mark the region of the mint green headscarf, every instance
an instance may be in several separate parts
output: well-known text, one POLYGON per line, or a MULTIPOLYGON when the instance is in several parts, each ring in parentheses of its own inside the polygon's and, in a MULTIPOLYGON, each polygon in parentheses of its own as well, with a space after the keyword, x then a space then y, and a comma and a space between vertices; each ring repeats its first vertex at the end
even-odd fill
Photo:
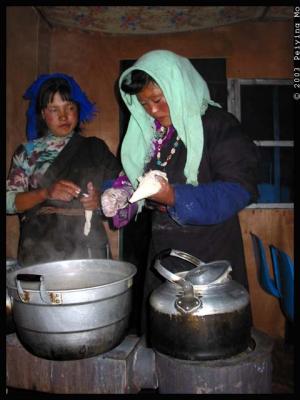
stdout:
POLYGON ((194 185, 198 184, 197 177, 203 149, 203 129, 201 117, 205 112, 209 104, 221 106, 210 99, 209 91, 206 83, 188 59, 166 50, 155 50, 145 54, 136 61, 134 65, 123 72, 119 80, 120 91, 123 99, 131 114, 126 134, 121 147, 121 160, 125 172, 134 187, 138 184, 137 178, 143 174, 146 157, 149 151, 154 132, 154 119, 147 114, 135 95, 129 95, 122 91, 121 84, 124 79, 131 81, 131 71, 136 69, 145 71, 157 82, 165 97, 170 111, 171 121, 187 150, 187 158, 184 170, 186 182, 194 185))

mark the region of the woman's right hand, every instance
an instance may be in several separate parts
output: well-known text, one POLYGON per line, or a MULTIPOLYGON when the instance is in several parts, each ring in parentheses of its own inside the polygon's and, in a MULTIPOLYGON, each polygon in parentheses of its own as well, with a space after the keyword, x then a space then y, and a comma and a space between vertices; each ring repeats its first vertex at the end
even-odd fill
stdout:
POLYGON ((81 190, 82 189, 71 181, 67 180, 60 180, 55 182, 51 185, 51 186, 47 188, 47 199, 54 200, 59 200, 68 202, 72 200, 73 198, 77 198, 81 190))
POLYGON ((113 217, 117 214, 118 210, 122 209, 126 207, 128 203, 128 198, 129 196, 128 191, 122 188, 111 188, 104 191, 101 197, 101 203, 103 214, 107 217, 113 217))

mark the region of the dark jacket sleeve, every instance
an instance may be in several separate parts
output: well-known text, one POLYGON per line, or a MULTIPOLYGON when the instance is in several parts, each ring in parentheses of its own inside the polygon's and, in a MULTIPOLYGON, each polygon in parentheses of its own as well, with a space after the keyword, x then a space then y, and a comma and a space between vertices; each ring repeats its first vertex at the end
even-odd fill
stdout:
POLYGON ((220 223, 231 217, 257 198, 257 190, 258 164, 256 147, 247 136, 243 134, 240 123, 233 115, 222 110, 212 112, 204 121, 205 135, 205 146, 204 150, 209 161, 209 166, 211 182, 199 184, 198 186, 186 185, 174 185, 175 193, 175 205, 167 209, 173 219, 180 224, 195 224, 202 225, 220 223))
POLYGON ((208 183, 197 186, 187 185, 174 185, 175 191, 175 206, 167 208, 170 215, 177 223, 183 225, 187 224, 200 225, 207 225, 220 223, 231 217, 249 204, 250 194, 241 185, 237 183, 222 182, 218 182, 208 183))

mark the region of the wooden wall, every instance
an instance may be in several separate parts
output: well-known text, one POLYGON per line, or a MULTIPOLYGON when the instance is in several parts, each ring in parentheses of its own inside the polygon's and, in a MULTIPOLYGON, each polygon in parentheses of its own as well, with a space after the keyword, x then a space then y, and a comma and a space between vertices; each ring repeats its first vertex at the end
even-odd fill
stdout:
MULTIPOLYGON (((38 16, 33 7, 9 6, 7 10, 7 137, 6 146, 8 168, 12 154, 18 144, 25 141, 25 114, 28 103, 21 99, 24 91, 39 73, 63 72, 74 76, 89 98, 97 103, 99 112, 94 121, 87 126, 85 133, 88 136, 94 135, 104 139, 112 151, 116 153, 119 143, 119 106, 113 89, 119 74, 120 60, 137 58, 147 51, 155 49, 169 49, 190 58, 227 58, 227 78, 292 78, 293 28, 291 22, 250 22, 186 33, 142 35, 110 35, 98 33, 90 33, 64 28, 51 28, 38 16)), ((285 245, 292 255, 293 238, 290 232, 293 219, 293 210, 244 210, 240 215, 243 229, 252 302, 255 323, 263 330, 271 334, 283 335, 283 318, 276 302, 260 289, 254 275, 255 268, 249 242, 248 232, 251 227, 267 243, 274 238, 278 239, 287 232, 285 245)), ((7 216, 6 257, 16 257, 18 238, 18 221, 16 216, 7 216)), ((109 232, 114 257, 118 258, 118 232, 109 232)))
MULTIPOLYGON (((6 45, 6 124, 7 128, 6 133, 6 166, 7 172, 10 165, 12 155, 17 146, 26 140, 25 130, 26 122, 26 111, 28 106, 28 102, 24 101, 22 97, 26 89, 39 73, 49 73, 49 59, 51 31, 48 25, 42 20, 32 7, 6 7, 7 16, 6 45)), ((6 253, 7 257, 16 257, 19 234, 19 224, 17 216, 8 216, 6 220, 6 253)))
POLYGON ((120 60, 137 58, 147 51, 158 49, 169 49, 190 58, 227 58, 227 78, 292 78, 292 25, 286 22, 256 23, 249 22, 230 26, 187 33, 155 35, 129 35, 119 36, 77 32, 70 29, 54 29, 52 35, 50 66, 51 71, 62 71, 74 75, 80 84, 99 106, 100 112, 95 121, 88 126, 87 134, 92 134, 104 138, 114 153, 119 145, 119 133, 118 106, 113 89, 119 74, 120 60))
POLYGON ((285 331, 285 318, 281 310, 278 299, 265 292, 260 286, 257 279, 257 267, 255 261, 250 232, 256 234, 263 242, 265 249, 267 259, 270 269, 270 274, 273 275, 271 260, 268 246, 271 244, 286 252, 294 261, 294 209, 255 209, 249 208, 242 211, 239 215, 243 237, 244 246, 248 277, 252 311, 254 326, 275 337, 278 336, 284 337, 285 331))

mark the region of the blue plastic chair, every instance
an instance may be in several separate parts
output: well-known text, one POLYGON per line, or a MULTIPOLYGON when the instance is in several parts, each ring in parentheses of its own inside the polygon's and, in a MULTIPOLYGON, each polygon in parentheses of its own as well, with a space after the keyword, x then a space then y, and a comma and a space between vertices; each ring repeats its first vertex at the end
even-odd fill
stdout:
MULTIPOLYGON (((274 280, 271 278, 263 244, 260 238, 256 235, 250 232, 252 240, 254 253, 257 266, 258 278, 260 284, 263 289, 268 293, 278 298, 280 297, 280 292, 274 280)), ((273 269, 275 280, 278 275, 277 271, 274 271, 274 265, 273 269)))
POLYGON ((271 255, 275 273, 275 277, 280 295, 280 301, 283 312, 290 321, 294 321, 294 265, 290 258, 284 251, 280 250, 271 244, 270 246, 271 255))

